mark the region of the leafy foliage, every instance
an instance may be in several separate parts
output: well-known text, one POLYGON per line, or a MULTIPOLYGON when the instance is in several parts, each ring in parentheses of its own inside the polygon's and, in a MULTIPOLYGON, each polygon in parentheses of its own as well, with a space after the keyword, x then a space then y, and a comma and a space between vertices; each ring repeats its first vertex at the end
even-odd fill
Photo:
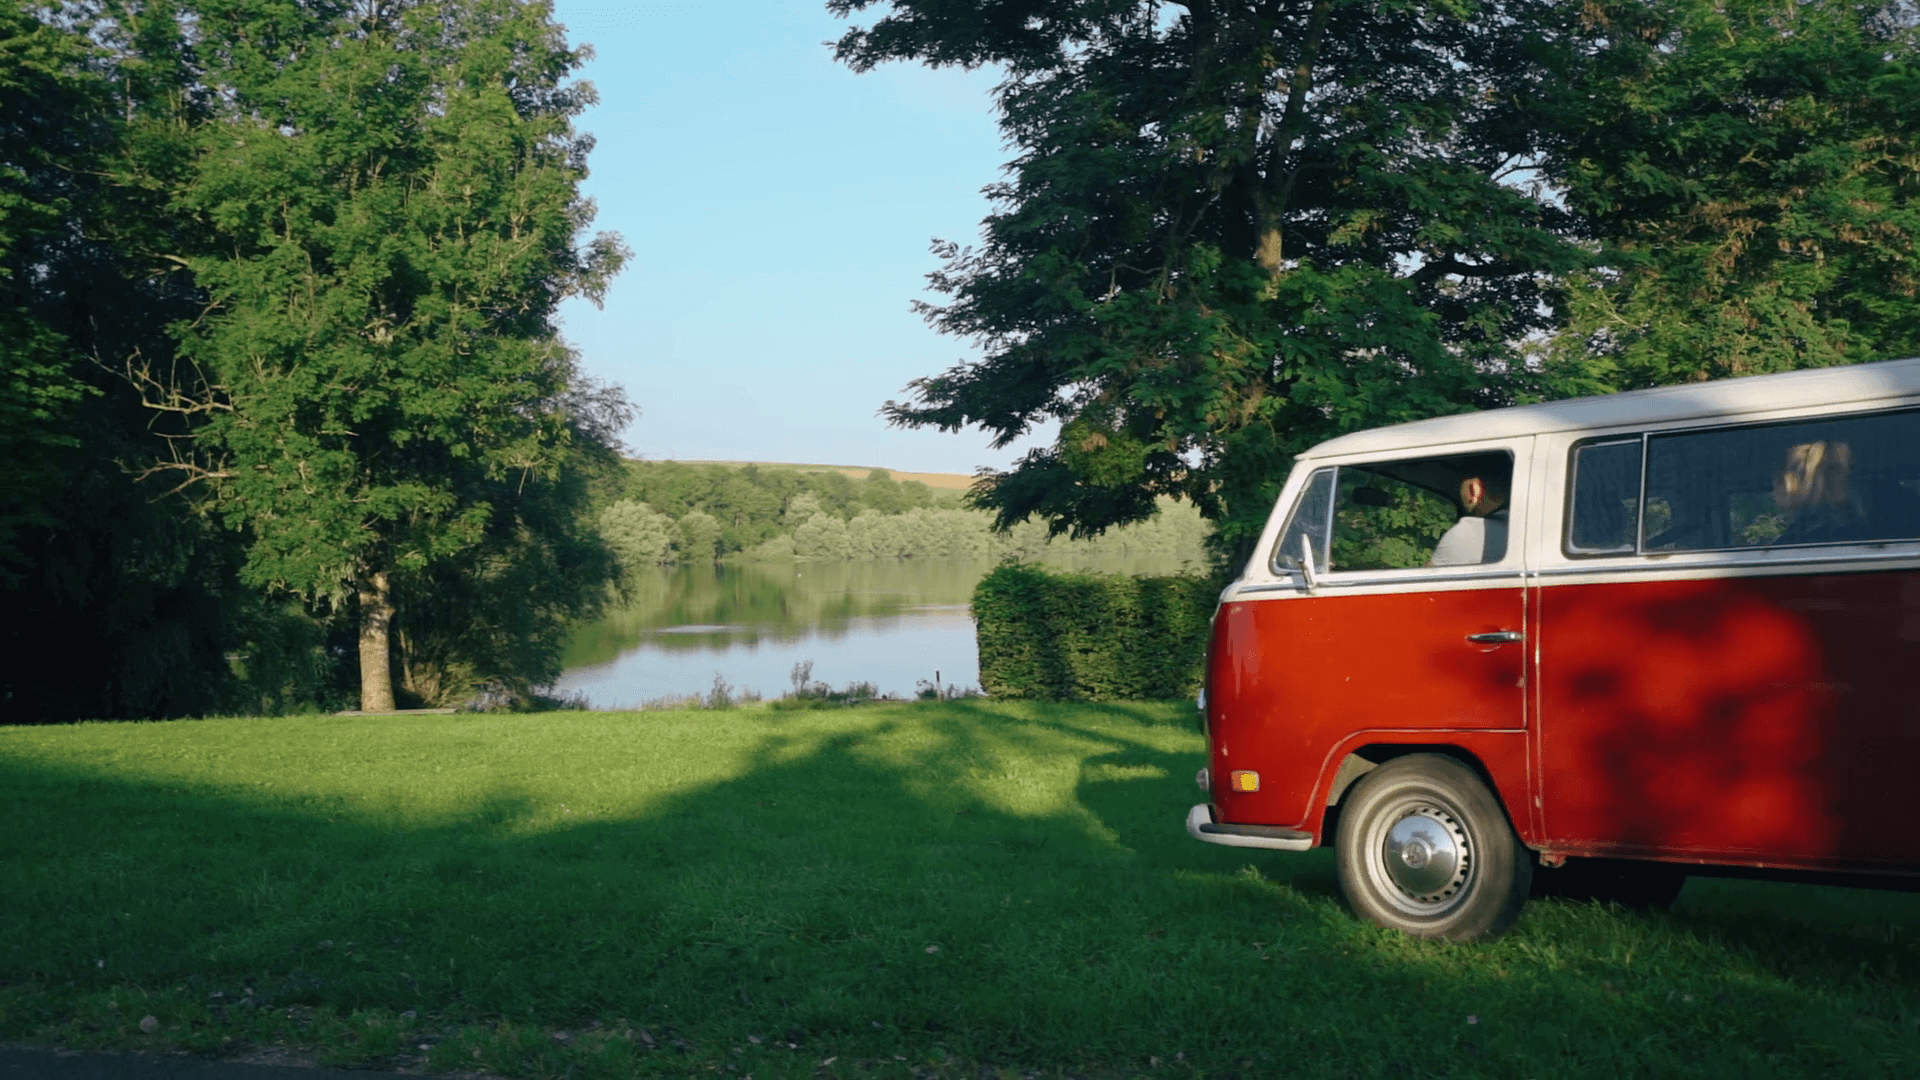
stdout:
POLYGON ((153 387, 153 407, 193 418, 191 447, 164 467, 210 489, 214 513, 247 536, 246 583, 338 607, 357 604, 365 707, 390 708, 384 667, 392 662, 417 697, 437 700, 486 673, 515 684, 551 675, 559 623, 595 602, 593 533, 575 523, 587 494, 572 473, 613 462, 607 435, 623 421, 624 401, 591 391, 554 333, 554 309, 568 295, 598 296, 624 255, 614 237, 573 248, 591 208, 578 194, 587 142, 569 124, 591 94, 563 81, 578 61, 544 3, 504 0, 300 7, 268 0, 204 0, 183 26, 215 108, 193 132, 193 160, 175 205, 213 239, 186 260, 210 299, 207 315, 179 328, 179 364, 169 372, 135 371, 153 387), (451 603, 470 621, 417 620, 407 611, 451 603), (396 611, 404 656, 391 658, 385 633, 396 611), (485 598, 497 619, 480 618, 466 602, 485 598))
POLYGON ((888 513, 868 506, 847 519, 828 511, 814 495, 804 492, 792 497, 777 523, 747 523, 758 532, 768 526, 781 530, 745 551, 729 551, 727 530, 702 509, 687 510, 678 521, 638 500, 620 499, 602 510, 596 522, 600 535, 622 568, 621 591, 630 597, 644 570, 661 564, 705 561, 720 556, 757 560, 853 560, 923 558, 1037 558, 1049 556, 1189 556, 1199 562, 1210 527, 1190 509, 1162 499, 1155 516, 1089 539, 1069 540, 1052 537, 1043 526, 1027 522, 1004 532, 995 532, 989 513, 950 505, 888 513))
POLYGON ((50 261, 69 252, 62 233, 71 216, 95 195, 72 171, 73 164, 97 162, 98 149, 91 128, 106 122, 107 89, 91 70, 92 55, 84 41, 40 23, 19 0, 0 2, 0 163, 0 302, 0 574, 18 574, 21 556, 16 537, 23 525, 49 523, 45 486, 57 478, 53 455, 79 442, 70 430, 70 412, 88 389, 68 364, 68 342, 34 308, 50 261))
MULTIPOLYGON (((1369 4, 1336 0, 1168 4, 1116 0, 894 0, 887 15, 844 34, 836 55, 859 71, 894 59, 957 66, 1000 65, 1000 122, 1015 156, 978 249, 938 245, 947 266, 931 280, 948 301, 925 312, 938 329, 981 342, 986 358, 913 383, 914 399, 886 410, 900 425, 986 428, 1002 446, 1049 418, 1063 422, 1060 440, 993 478, 979 496, 1005 526, 1037 514, 1057 532, 1090 533, 1148 515, 1158 494, 1193 500, 1234 550, 1251 542, 1295 451, 1340 431, 1502 402, 1524 338, 1551 328, 1551 277, 1580 265, 1563 210, 1523 180, 1539 156, 1574 22, 1549 0, 1369 4)), ((849 16, 875 6, 873 0, 830 0, 829 9, 849 16)))
POLYGON ((555 674, 563 625, 599 602, 613 565, 585 516, 587 474, 608 464, 625 399, 585 382, 551 326, 553 306, 567 293, 596 295, 622 256, 612 237, 574 247, 591 207, 576 194, 588 143, 569 126, 591 91, 565 81, 576 61, 543 3, 495 0, 366 6, 257 0, 98 0, 40 6, 0 1, 0 592, 12 617, 0 632, 0 698, 10 719, 53 719, 336 706, 372 600, 398 651, 377 650, 406 703, 525 689, 555 674))
POLYGON ((188 714, 226 707, 238 692, 226 654, 272 620, 233 586, 238 556, 232 538, 187 515, 184 504, 129 476, 180 429, 140 407, 137 395, 100 360, 169 350, 165 326, 198 310, 190 284, 177 266, 144 259, 140 251, 174 250, 175 221, 157 210, 155 172, 166 160, 143 143, 154 71, 113 63, 119 33, 89 8, 50 9, 10 1, 0 3, 0 610, 0 711, 10 722, 188 714))
POLYGON ((681 558, 689 560, 711 560, 716 556, 720 538, 720 525, 716 518, 700 510, 692 510, 683 515, 675 524, 674 537, 674 549, 681 558))
MULTIPOLYGON (((1654 3, 1499 0, 1378 4, 1333 0, 1162 4, 1139 0, 902 0, 839 39, 837 57, 860 71, 889 60, 1000 68, 1000 123, 1014 152, 979 249, 935 245, 947 265, 931 279, 946 301, 925 311, 936 328, 980 342, 985 358, 915 382, 912 400, 887 407, 896 424, 986 428, 1004 444, 1050 419, 1062 433, 980 492, 1003 526, 1037 515, 1057 531, 1092 532, 1146 513, 1154 494, 1188 498, 1219 523, 1226 550, 1244 552, 1294 451, 1342 431, 1478 407, 1920 352, 1915 243, 1915 9, 1909 0, 1658 0, 1654 3)), ((850 17, 879 6, 873 0, 830 0, 829 10, 850 17)))
POLYGON ((598 528, 607 546, 621 565, 631 567, 659 564, 669 561, 673 542, 672 519, 639 500, 620 500, 602 510, 597 519, 598 528))
POLYGON ((1589 97, 1553 158, 1553 170, 1603 250, 1602 267, 1572 279, 1568 326, 1549 374, 1563 382, 1558 391, 1616 390, 1920 353, 1920 254, 1914 245, 1920 234, 1920 133, 1912 103, 1920 97, 1914 9, 1908 3, 1843 0, 1637 0, 1586 5, 1594 43, 1575 75, 1589 97))
POLYGON ((976 588, 972 604, 977 627, 981 686, 991 697, 1100 701, 1152 700, 1191 697, 1200 687, 1207 631, 1219 589, 1218 582, 1196 576, 1143 577, 1051 572, 1029 564, 1006 563, 985 577, 976 588))
MULTIPOLYGON (((815 513, 826 509, 841 518, 850 518, 869 508, 891 515, 944 502, 925 482, 896 480, 885 470, 875 469, 859 482, 837 470, 660 462, 628 461, 622 474, 602 485, 602 500, 623 498, 640 501, 677 520, 694 509, 712 516, 719 526, 718 553, 725 554, 746 550, 790 530, 815 513)), ((948 496, 945 505, 958 505, 958 499, 948 496)))

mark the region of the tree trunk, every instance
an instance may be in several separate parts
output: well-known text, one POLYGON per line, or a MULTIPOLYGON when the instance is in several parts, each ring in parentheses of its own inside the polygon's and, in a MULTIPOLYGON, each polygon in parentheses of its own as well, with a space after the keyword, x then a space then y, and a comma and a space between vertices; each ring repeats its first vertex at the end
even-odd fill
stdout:
POLYGON ((368 713, 393 712, 395 708, 390 659, 390 627, 394 611, 387 574, 383 571, 368 572, 359 589, 358 596, 361 615, 359 646, 361 686, 361 711, 368 713))
POLYGON ((1278 275, 1284 267, 1283 224, 1291 201, 1292 189, 1301 172, 1301 162, 1290 160, 1295 153, 1294 140, 1305 132, 1314 71, 1335 3, 1331 0, 1315 0, 1291 76, 1286 81, 1286 102, 1271 137, 1265 181, 1258 193, 1255 262, 1270 275, 1278 275))

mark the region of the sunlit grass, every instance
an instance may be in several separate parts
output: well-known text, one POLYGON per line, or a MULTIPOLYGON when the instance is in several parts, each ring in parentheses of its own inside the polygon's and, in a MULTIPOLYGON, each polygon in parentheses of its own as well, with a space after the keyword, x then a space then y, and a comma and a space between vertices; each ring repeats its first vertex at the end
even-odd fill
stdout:
POLYGON ((1336 902, 1328 853, 1266 855, 1193 844, 1180 827, 1203 749, 1188 706, 1019 706, 974 701, 847 710, 258 720, 0 730, 0 1040, 220 1053, 284 1042, 329 1063, 577 1077, 728 1072, 766 1076, 950 1074, 1455 1076, 1912 1074, 1920 1065, 1920 896, 1696 880, 1672 914, 1535 902, 1507 940, 1481 948, 1416 942, 1355 924, 1336 902))

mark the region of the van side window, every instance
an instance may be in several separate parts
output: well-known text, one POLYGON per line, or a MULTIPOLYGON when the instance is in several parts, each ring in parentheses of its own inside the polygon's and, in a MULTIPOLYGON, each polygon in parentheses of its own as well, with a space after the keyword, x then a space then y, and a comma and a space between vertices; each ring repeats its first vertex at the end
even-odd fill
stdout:
POLYGON ((1303 543, 1311 546, 1317 570, 1324 572, 1327 568, 1328 540, 1334 484, 1334 468, 1319 469, 1311 475, 1296 505, 1273 558, 1273 568, 1279 572, 1298 572, 1302 566, 1303 543))
POLYGON ((1272 557, 1277 573, 1300 570, 1303 541, 1311 545, 1317 571, 1365 571, 1500 563, 1506 556, 1513 457, 1506 450, 1367 463, 1318 470, 1310 475, 1272 557))
POLYGON ((1637 436, 1628 439, 1593 442, 1575 446, 1572 459, 1572 490, 1566 550, 1571 555, 1631 554, 1636 551, 1641 481, 1642 440, 1637 436))
MULTIPOLYGON (((1851 543, 1920 538, 1920 411, 1908 411, 1649 436, 1648 441, 1642 551, 1653 552, 1717 550, 1828 543, 1851 543)), ((1581 503, 1576 478, 1576 526, 1581 503)))
MULTIPOLYGON (((1394 470, 1412 467, 1412 475, 1421 475, 1428 462, 1397 462, 1376 468, 1347 466, 1338 469, 1338 493, 1330 567, 1335 570, 1378 570, 1423 567, 1433 563, 1436 546, 1461 517, 1456 498, 1404 478, 1408 473, 1395 474, 1394 470)), ((1484 542, 1470 553, 1473 561, 1498 561, 1504 554, 1504 542, 1491 560, 1485 560, 1484 542)))

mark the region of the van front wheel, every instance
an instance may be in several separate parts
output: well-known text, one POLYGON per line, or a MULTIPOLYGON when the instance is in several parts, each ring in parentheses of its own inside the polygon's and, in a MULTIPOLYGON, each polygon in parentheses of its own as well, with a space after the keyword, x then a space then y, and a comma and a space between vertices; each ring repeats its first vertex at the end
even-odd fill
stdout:
POLYGON ((1360 918, 1416 936, 1460 942, 1487 940, 1501 935, 1517 916, 1529 893, 1533 860, 1515 835, 1497 799, 1470 769, 1449 757, 1417 753, 1392 760, 1362 777, 1344 797, 1335 841, 1340 882, 1348 904, 1360 918))

